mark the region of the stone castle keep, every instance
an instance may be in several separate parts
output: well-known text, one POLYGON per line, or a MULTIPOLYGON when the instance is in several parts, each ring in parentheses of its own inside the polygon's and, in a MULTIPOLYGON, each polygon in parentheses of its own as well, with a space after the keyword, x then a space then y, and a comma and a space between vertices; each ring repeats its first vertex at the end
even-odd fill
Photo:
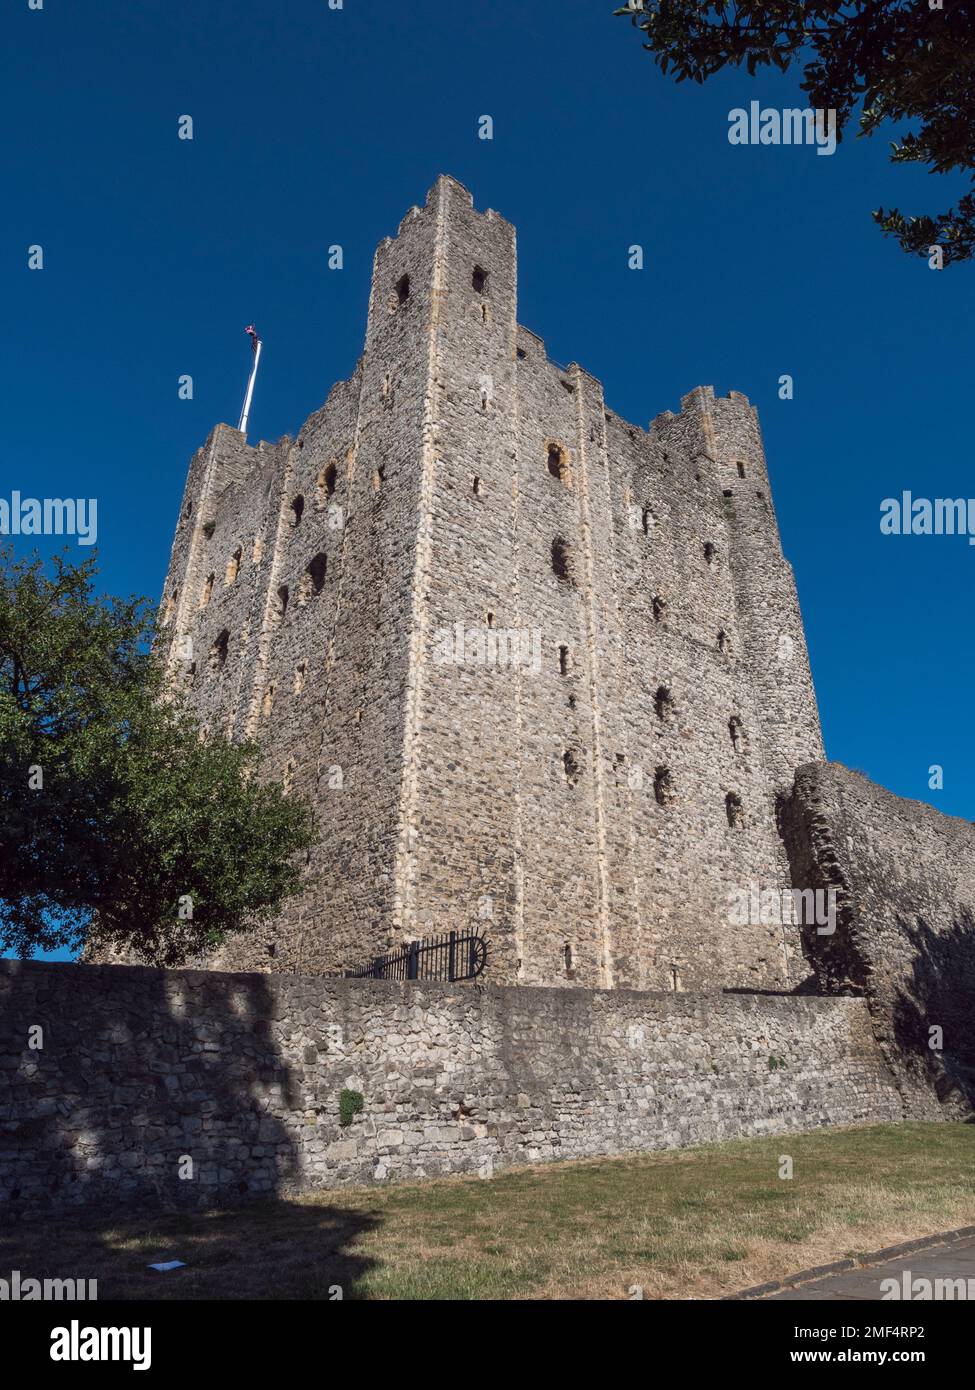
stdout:
POLYGON ((643 431, 606 408, 601 384, 575 364, 563 369, 548 359, 542 341, 517 323, 515 229, 495 212, 477 213, 465 188, 444 176, 376 252, 363 358, 293 439, 249 448, 239 431, 219 425, 191 463, 163 601, 173 667, 209 727, 263 742, 269 771, 313 804, 321 826, 305 892, 262 940, 242 936, 213 965, 311 974, 355 965, 405 940, 479 924, 489 938, 491 982, 648 989, 790 988, 808 973, 795 928, 728 927, 729 890, 752 883, 780 888, 791 880, 775 812, 797 766, 824 757, 792 571, 781 553, 756 414, 744 396, 699 388, 643 431))
POLYGON ((202 969, 0 960, 0 1208, 13 1219, 70 1211, 208 1207, 347 1183, 495 1172, 515 1164, 619 1154, 832 1125, 967 1116, 975 1094, 975 826, 888 792, 825 758, 794 584, 779 543, 756 415, 743 396, 698 388, 644 431, 605 409, 601 385, 577 366, 559 368, 516 319, 514 228, 446 177, 377 251, 363 358, 294 439, 249 447, 241 433, 221 424, 191 462, 163 600, 163 651, 209 729, 261 740, 269 772, 315 805, 319 829, 302 894, 272 928, 233 939, 202 969), (477 924, 489 940, 488 968, 477 984, 325 978, 406 940, 477 924), (834 895, 835 927, 734 924, 729 895, 752 886, 834 895), (349 1124, 342 1119, 343 1090, 362 1101, 349 1124))

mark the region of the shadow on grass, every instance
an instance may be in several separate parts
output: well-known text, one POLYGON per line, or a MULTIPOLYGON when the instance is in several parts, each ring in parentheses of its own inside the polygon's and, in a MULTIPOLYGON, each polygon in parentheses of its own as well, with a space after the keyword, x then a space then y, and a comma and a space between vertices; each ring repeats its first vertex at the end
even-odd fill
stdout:
POLYGON ((59 1224, 55 1240, 50 1227, 21 1225, 0 1233, 0 1278, 19 1270, 21 1278, 97 1280, 98 1301, 140 1299, 185 1300, 229 1299, 312 1300, 356 1299, 361 1282, 380 1263, 359 1248, 381 1228, 382 1216, 377 1212, 279 1200, 232 1211, 180 1213, 108 1223, 87 1216, 59 1224), (149 1264, 181 1260, 185 1267, 164 1273, 149 1269, 149 1264))

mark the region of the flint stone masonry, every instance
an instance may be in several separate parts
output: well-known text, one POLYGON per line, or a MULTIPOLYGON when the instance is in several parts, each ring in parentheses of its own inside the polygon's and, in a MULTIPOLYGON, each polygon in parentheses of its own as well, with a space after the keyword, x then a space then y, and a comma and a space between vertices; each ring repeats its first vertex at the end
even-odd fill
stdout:
POLYGON ((793 573, 781 550, 756 411, 742 394, 699 387, 643 430, 606 407, 601 383, 576 364, 561 368, 517 318, 515 229, 493 210, 478 213, 466 188, 444 176, 376 252, 363 357, 292 439, 250 447, 237 430, 218 424, 190 467, 162 602, 163 650, 207 728, 261 741, 267 771, 312 803, 320 824, 304 890, 268 929, 230 941, 208 966, 312 974, 356 966, 406 940, 477 925, 489 935, 491 983, 649 989, 792 988, 808 973, 794 927, 728 926, 729 893, 744 886, 788 888, 788 865, 774 813, 796 766, 824 756, 793 573), (481 654, 510 651, 515 633, 533 658, 516 666, 481 654), (443 661, 444 637, 460 629, 459 660, 443 661))
POLYGON ((902 1118, 902 1100, 875 1042, 865 1001, 858 999, 719 994, 704 995, 432 985, 3 960, 0 965, 0 1204, 6 1217, 60 1212, 210 1206, 340 1185, 458 1174, 490 1175, 512 1165, 637 1152, 732 1138, 902 1118), (339 1123, 339 1095, 345 1087, 363 1094, 364 1108, 345 1129, 339 1123), (28 1047, 29 1029, 43 1028, 43 1048, 28 1047), (177 1175, 192 1160, 192 1180, 177 1175))
POLYGON ((834 934, 805 933, 805 949, 821 992, 866 995, 879 1045, 897 1077, 910 1110, 919 1117, 940 1118, 947 1112, 969 1113, 975 1089, 975 825, 946 816, 926 804, 900 798, 840 764, 801 766, 781 818, 795 883, 814 889, 836 889, 837 919, 834 934), (933 1028, 941 1029, 942 1049, 930 1047, 933 1028))

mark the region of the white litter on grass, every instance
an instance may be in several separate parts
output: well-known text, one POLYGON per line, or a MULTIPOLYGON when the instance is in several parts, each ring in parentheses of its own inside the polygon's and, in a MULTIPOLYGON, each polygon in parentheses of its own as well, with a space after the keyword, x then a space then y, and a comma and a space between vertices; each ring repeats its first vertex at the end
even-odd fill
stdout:
POLYGON ((185 1267, 185 1262, 177 1260, 173 1261, 154 1263, 147 1266, 151 1269, 161 1272, 167 1272, 178 1268, 185 1267))

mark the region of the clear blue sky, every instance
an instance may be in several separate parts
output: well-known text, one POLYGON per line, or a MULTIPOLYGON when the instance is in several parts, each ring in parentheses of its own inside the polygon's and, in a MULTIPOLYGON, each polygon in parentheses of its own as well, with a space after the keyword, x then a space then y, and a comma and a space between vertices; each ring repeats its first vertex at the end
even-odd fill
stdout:
POLYGON ((881 537, 878 506, 886 495, 975 496, 970 435, 972 267, 935 273, 882 238, 868 216, 880 204, 927 212, 951 203, 956 187, 888 164, 886 137, 844 143, 831 159, 807 149, 730 147, 727 114, 734 105, 796 105, 794 78, 726 73, 703 87, 677 86, 657 72, 627 21, 612 18, 613 0, 467 5, 424 0, 386 7, 353 0, 332 11, 325 0, 98 0, 98 4, 9 0, 0 19, 5 203, 1 234, 4 410, 2 494, 97 496, 102 580, 107 591, 160 593, 188 458, 216 420, 236 423, 249 361, 243 325, 256 321, 266 343, 250 438, 293 433, 361 353, 372 252, 443 170, 518 226, 521 322, 543 336, 554 359, 579 362, 604 382, 609 405, 642 425, 700 382, 744 391, 760 409, 785 549, 796 570, 829 756, 950 813, 975 818, 971 613, 975 550, 959 538, 881 537), (647 249, 643 273, 627 269, 627 247, 637 241, 647 249), (44 245, 45 270, 26 270, 27 246, 44 245), (327 246, 345 247, 345 270, 327 271, 327 246), (794 375, 796 400, 777 400, 777 378, 794 375), (944 791, 928 791, 928 765, 944 765, 944 791), (478 116, 494 116, 494 141, 476 139, 478 116), (195 400, 176 398, 180 374, 193 374, 195 400), (176 139, 181 114, 195 121, 193 142, 176 139))

